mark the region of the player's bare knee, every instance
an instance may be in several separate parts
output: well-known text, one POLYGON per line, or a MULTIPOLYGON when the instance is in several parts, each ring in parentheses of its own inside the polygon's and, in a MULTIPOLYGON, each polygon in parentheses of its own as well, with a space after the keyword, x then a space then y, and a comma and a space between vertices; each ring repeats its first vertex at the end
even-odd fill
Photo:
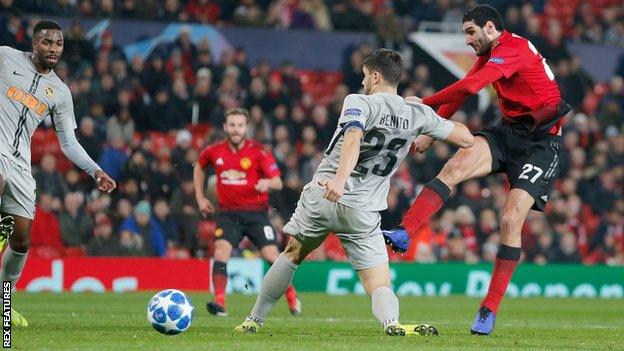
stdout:
POLYGON ((215 243, 215 250, 213 256, 213 257, 216 261, 227 262, 229 259, 231 255, 232 247, 230 243, 225 240, 216 240, 215 243))
POLYGON ((9 238, 9 244, 11 249, 16 252, 24 253, 28 251, 29 249, 30 243, 30 239, 27 234, 25 237, 23 237, 16 235, 11 235, 9 238))
POLYGON ((268 245, 263 247, 260 251, 263 258, 263 259, 272 264, 276 260, 279 255, 279 252, 276 245, 268 245))
POLYGON ((519 233, 523 222, 523 219, 520 213, 520 209, 516 207, 512 206, 513 207, 507 208, 503 211, 501 223, 501 231, 506 234, 511 234, 517 232, 519 233))

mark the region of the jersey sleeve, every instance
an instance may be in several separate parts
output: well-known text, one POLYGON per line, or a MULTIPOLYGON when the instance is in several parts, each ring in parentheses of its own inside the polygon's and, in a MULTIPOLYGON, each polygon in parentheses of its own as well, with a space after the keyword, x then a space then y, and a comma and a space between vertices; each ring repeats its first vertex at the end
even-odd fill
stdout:
POLYGON ((363 130, 364 132, 367 119, 369 118, 371 111, 369 103, 366 100, 364 96, 356 94, 350 94, 344 99, 342 111, 339 121, 339 125, 344 129, 351 127, 357 127, 363 130))
POLYGON ((271 178, 282 175, 275 159, 271 152, 267 151, 269 150, 262 149, 260 152, 261 164, 260 162, 261 168, 261 172, 265 178, 271 178))
POLYGON ((4 58, 8 56, 11 52, 12 49, 10 47, 6 46, 0 46, 0 69, 4 67, 6 65, 5 60, 4 58))
MULTIPOLYGON (((440 116, 444 118, 449 119, 453 116, 465 101, 466 97, 464 97, 442 105, 438 108, 437 112, 440 116)), ((475 63, 470 69, 464 77, 468 77, 476 73, 480 69, 481 69, 486 62, 483 57, 479 57, 475 63)))
POLYGON ((434 112, 434 110, 427 106, 423 111, 424 122, 420 133, 431 137, 437 140, 443 140, 447 138, 452 131, 454 127, 454 123, 446 119, 441 117, 434 112))
MULTIPOLYGON (((527 56, 523 51, 523 47, 513 47, 509 45, 502 45, 493 49, 490 57, 484 67, 491 67, 498 70, 507 78, 511 77, 515 73, 525 65, 527 61, 527 56)), ((528 50, 528 44, 526 49, 528 50)))
POLYGON ((77 128, 76 117, 75 119, 73 100, 71 93, 65 85, 65 88, 59 102, 57 104, 52 115, 51 116, 54 127, 57 132, 73 130, 77 128))
POLYGON ((213 148, 212 146, 208 146, 202 150, 198 158, 197 163, 203 168, 204 168, 212 164, 212 154, 213 148))

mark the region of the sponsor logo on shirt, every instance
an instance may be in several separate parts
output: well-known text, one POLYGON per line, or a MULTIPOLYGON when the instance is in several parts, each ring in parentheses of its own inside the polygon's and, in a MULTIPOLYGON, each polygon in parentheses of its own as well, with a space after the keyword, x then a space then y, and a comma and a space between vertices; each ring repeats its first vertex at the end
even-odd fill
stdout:
POLYGON ((487 61, 497 64, 503 64, 504 62, 504 58, 500 57, 489 57, 491 58, 487 61))
POLYGON ((363 112, 359 109, 355 108, 350 108, 345 110, 343 115, 360 116, 362 113, 363 112))
POLYGON ((216 160, 215 164, 218 165, 223 165, 224 163, 223 159, 220 157, 216 160))
POLYGON ((48 109, 48 106, 42 102, 33 95, 17 87, 11 86, 6 93, 7 97, 23 105, 34 113, 40 117, 43 116, 48 109))
POLYGON ((250 168, 252 163, 250 159, 247 157, 245 157, 240 160, 240 166, 245 170, 246 170, 250 168))
POLYGON ((231 169, 221 172, 220 176, 222 184, 233 185, 247 185, 246 173, 235 169, 231 169))

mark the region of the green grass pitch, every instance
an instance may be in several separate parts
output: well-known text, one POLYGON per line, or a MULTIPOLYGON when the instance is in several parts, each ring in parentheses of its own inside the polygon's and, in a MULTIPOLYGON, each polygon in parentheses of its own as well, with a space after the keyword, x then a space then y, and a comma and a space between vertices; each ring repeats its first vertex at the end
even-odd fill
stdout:
POLYGON ((543 349, 556 350, 624 350, 624 302, 620 300, 519 298, 503 301, 495 332, 491 337, 471 336, 468 331, 479 300, 462 297, 447 297, 427 298, 407 297, 401 298, 401 322, 406 323, 426 322, 436 326, 441 334, 437 337, 387 337, 371 314, 369 298, 362 296, 330 296, 322 294, 302 294, 304 313, 298 317, 290 316, 284 301, 280 302, 259 334, 249 335, 234 333, 233 328, 242 320, 253 304, 254 296, 233 295, 228 300, 229 318, 219 318, 208 315, 204 306, 209 294, 189 293, 196 307, 194 323, 189 330, 179 336, 163 336, 154 331, 146 319, 146 304, 153 293, 95 294, 37 294, 15 293, 12 305, 28 319, 30 326, 26 328, 13 328, 13 348, 17 350, 207 350, 312 350, 316 351, 339 350, 465 350, 543 349))

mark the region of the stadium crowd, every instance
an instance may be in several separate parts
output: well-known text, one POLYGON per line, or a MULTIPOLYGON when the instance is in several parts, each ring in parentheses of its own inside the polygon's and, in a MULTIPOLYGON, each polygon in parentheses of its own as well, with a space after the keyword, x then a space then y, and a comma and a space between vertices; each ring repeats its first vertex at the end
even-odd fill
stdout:
MULTIPOLYGON (((17 11, 67 17, 132 19, 205 23, 219 25, 262 26, 286 29, 313 29, 323 31, 343 30, 358 31, 376 31, 384 41, 401 42, 407 33, 415 29, 423 22, 445 22, 457 25, 465 11, 480 2, 473 0, 437 0, 433 1, 415 0, 188 0, 1 0, 0 11, 8 13, 17 11)), ((547 27, 558 26, 569 40, 624 46, 624 7, 620 0, 536 0, 530 1, 510 0, 487 1, 504 13, 507 26, 517 34, 527 34, 533 31, 545 31, 547 27)), ((556 37, 549 36, 541 40, 558 41, 556 37)))
MULTIPOLYGON (((111 196, 96 193, 92 180, 71 166, 51 144, 55 137, 48 120, 33 138, 34 173, 38 186, 38 205, 31 235, 31 253, 49 258, 65 255, 123 255, 185 257, 210 255, 214 221, 199 216, 192 183, 192 166, 201 147, 223 136, 220 130, 224 110, 242 105, 251 111, 251 135, 272 149, 282 171, 285 189, 271 195, 271 219, 278 232, 293 211, 301 189, 311 178, 332 135, 346 94, 360 90, 362 60, 373 48, 364 44, 353 51, 343 72, 315 73, 300 71, 290 61, 273 68, 266 61, 250 68, 245 48, 238 48, 215 61, 208 40, 193 44, 183 31, 176 42, 161 48, 148 58, 126 57, 111 35, 104 35, 100 48, 84 38, 84 29, 78 22, 66 29, 64 58, 55 71, 70 87, 74 97, 79 140, 88 152, 120 185, 111 196), (307 85, 311 77, 320 81, 322 94, 307 85)), ((624 264, 624 63, 608 82, 595 82, 582 70, 580 59, 567 52, 565 43, 572 40, 624 45, 623 7, 613 5, 596 12, 591 1, 576 7, 573 24, 547 18, 529 3, 506 8, 507 28, 530 39, 552 66, 564 97, 574 108, 564 128, 564 156, 561 162, 561 175, 544 214, 532 212, 523 230, 523 259, 534 263, 569 262, 624 264)), ((327 30, 376 30, 382 40, 403 42, 405 33, 394 31, 422 21, 459 21, 465 4, 454 1, 253 1, 168 0, 160 2, 145 0, 90 0, 22 1, 0 0, 0 44, 28 50, 32 23, 12 10, 67 15, 173 20, 327 30)), ((493 261, 498 245, 499 215, 507 188, 503 175, 463 183, 430 226, 421 230, 407 254, 392 255, 392 259, 425 262, 462 261, 466 262, 493 261)), ((420 188, 435 175, 454 151, 444 143, 436 143, 426 154, 412 153, 393 179, 386 212, 382 213, 382 229, 395 226, 420 188)), ((425 96, 434 92, 428 67, 416 61, 404 72, 399 94, 425 96)), ((501 119, 494 99, 483 113, 460 110, 453 119, 466 122, 473 131, 501 119)), ((346 259, 335 237, 312 255, 317 259, 346 259)), ((238 254, 254 256, 244 243, 238 254)), ((552 0, 541 11, 551 11, 552 0)))

